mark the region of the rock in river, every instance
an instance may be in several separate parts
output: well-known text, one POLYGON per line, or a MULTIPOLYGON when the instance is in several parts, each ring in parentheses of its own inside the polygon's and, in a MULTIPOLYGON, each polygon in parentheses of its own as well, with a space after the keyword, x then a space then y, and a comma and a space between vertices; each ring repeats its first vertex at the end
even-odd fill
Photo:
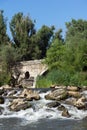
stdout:
POLYGON ((59 101, 67 98, 67 91, 63 89, 57 89, 55 90, 50 92, 49 94, 45 95, 45 98, 48 100, 55 100, 59 101))
POLYGON ((52 108, 53 107, 57 107, 61 104, 58 102, 49 102, 51 103, 47 103, 46 106, 52 108))
POLYGON ((22 99, 14 99, 11 103, 9 107, 11 111, 17 111, 24 110, 32 106, 31 105, 29 102, 25 101, 22 99))

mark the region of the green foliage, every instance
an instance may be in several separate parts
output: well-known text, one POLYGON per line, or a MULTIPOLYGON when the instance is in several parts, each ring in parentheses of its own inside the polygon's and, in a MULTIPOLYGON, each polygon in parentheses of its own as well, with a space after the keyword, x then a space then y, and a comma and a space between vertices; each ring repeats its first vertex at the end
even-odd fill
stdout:
POLYGON ((67 28, 67 30, 65 42, 64 43, 62 39, 61 41, 61 36, 59 36, 59 33, 56 33, 55 37, 50 47, 47 51, 47 56, 45 60, 45 61, 49 67, 50 72, 52 72, 52 75, 51 73, 45 78, 49 77, 53 84, 56 84, 61 85, 59 84, 68 85, 72 85, 81 86, 87 84, 86 80, 87 80, 87 36, 86 38, 87 32, 87 21, 79 20, 72 20, 72 21, 66 24, 67 28), (57 70, 53 72, 54 67, 57 70), (86 73, 86 75, 81 74, 84 72, 86 73))
POLYGON ((62 29, 60 29, 56 32, 55 33, 53 37, 53 40, 58 39, 58 40, 63 42, 64 44, 64 40, 61 33, 62 33, 62 29))
POLYGON ((46 55, 46 51, 50 42, 51 36, 52 38, 54 28, 52 26, 51 28, 44 25, 42 27, 39 31, 36 32, 35 27, 35 23, 31 20, 29 16, 24 16, 23 13, 18 13, 14 15, 10 23, 10 28, 13 38, 15 46, 16 47, 19 54, 20 54, 21 60, 26 60, 37 59, 44 58, 46 55))
POLYGON ((45 25, 43 25, 40 30, 39 29, 36 35, 38 42, 39 49, 41 52, 40 58, 44 58, 46 55, 47 48, 49 47, 51 41, 52 35, 53 37, 54 26, 50 27, 49 27, 45 25))
POLYGON ((71 74, 67 72, 63 73, 65 72, 55 69, 51 70, 50 70, 45 77, 43 76, 42 76, 37 79, 36 86, 41 87, 49 87, 54 84, 57 85, 68 85, 69 82, 70 84, 70 80, 71 74))
POLYGON ((39 49, 38 42, 39 42, 37 38, 37 34, 36 34, 32 36, 30 40, 31 40, 28 52, 28 59, 34 59, 32 60, 36 59, 40 59, 41 55, 41 50, 39 49))
POLYGON ((72 40, 75 40, 73 42, 77 41, 78 42, 83 39, 86 40, 87 40, 87 21, 85 20, 80 19, 78 20, 72 19, 72 21, 71 22, 67 22, 66 25, 67 30, 66 35, 66 40, 68 43, 72 43, 72 40))
POLYGON ((87 80, 83 81, 82 85, 80 86, 87 86, 87 80))
POLYGON ((62 41, 60 41, 57 39, 55 39, 48 50, 47 49, 47 53, 46 62, 49 67, 49 68, 53 69, 51 68, 61 68, 62 64, 63 66, 63 61, 65 53, 65 48, 62 41))
POLYGON ((42 87, 50 87, 52 85, 61 85, 59 86, 64 85, 66 86, 71 85, 80 87, 86 85, 87 87, 87 74, 85 75, 81 73, 75 72, 77 73, 72 73, 68 71, 67 73, 67 71, 63 71, 55 69, 51 70, 50 70, 48 74, 44 77, 44 76, 39 77, 37 80, 36 86, 39 88, 42 87))
POLYGON ((0 56, 0 62, 1 60, 0 64, 1 68, 0 77, 0 85, 4 84, 9 83, 9 81, 11 77, 12 72, 12 68, 16 63, 18 59, 18 54, 17 56, 16 51, 13 47, 6 45, 1 47, 0 56))
POLYGON ((6 25, 6 20, 3 15, 3 11, 1 9, 0 12, 0 46, 2 44, 6 45, 4 44, 8 44, 6 43, 10 40, 9 39, 6 33, 6 28, 7 30, 6 25))
POLYGON ((19 12, 20 13, 15 14, 12 19, 10 23, 10 28, 13 38, 14 41, 16 46, 19 47, 23 44, 25 44, 26 47, 26 43, 27 45, 29 41, 29 37, 31 37, 35 31, 34 28, 34 24, 30 18, 28 17, 30 16, 23 16, 23 13, 19 12))
POLYGON ((9 83, 11 76, 9 72, 7 73, 6 71, 2 71, 1 73, 0 71, 0 86, 4 85, 5 84, 9 84, 9 83))
POLYGON ((33 22, 29 16, 25 16, 20 12, 14 15, 10 23, 10 28, 12 35, 13 41, 11 41, 6 33, 7 30, 6 25, 6 19, 3 15, 3 11, 0 11, 0 66, 2 67, 2 71, 0 71, 0 84, 7 83, 8 83, 12 72, 11 73, 11 68, 14 66, 17 61, 24 60, 29 60, 40 59, 46 57, 45 59, 45 63, 47 64, 49 68, 49 72, 46 76, 37 78, 37 87, 48 87, 52 84, 65 85, 75 85, 80 86, 87 85, 87 21, 81 19, 77 20, 73 19, 69 22, 66 23, 66 27, 67 29, 65 39, 62 38, 62 29, 60 29, 56 32, 54 33, 55 26, 49 27, 45 25, 44 25, 37 31, 36 32, 35 25, 35 21, 33 22))
POLYGON ((42 77, 37 77, 36 86, 36 88, 46 88, 51 86, 52 84, 52 82, 46 78, 42 77))
POLYGON ((72 65, 76 71, 82 71, 85 65, 86 67, 87 65, 87 21, 83 20, 80 20, 82 19, 75 21, 77 20, 72 19, 72 21, 67 23, 66 24, 67 29, 66 36, 66 45, 68 49, 67 48, 67 52, 68 54, 72 53, 71 54, 70 58, 67 54, 67 59, 70 59, 66 61, 68 62, 66 63, 72 62, 72 65))
POLYGON ((13 38, 16 49, 17 47, 17 52, 20 54, 21 60, 27 60, 32 59, 31 51, 33 48, 34 46, 36 50, 36 46, 31 43, 31 38, 35 33, 36 32, 34 28, 34 24, 32 20, 31 20, 29 16, 24 16, 23 13, 18 13, 14 15, 10 23, 10 28, 13 38))
POLYGON ((52 84, 63 85, 67 85, 68 81, 69 83, 70 78, 70 74, 66 72, 64 74, 64 72, 57 69, 54 69, 52 70, 48 73, 46 78, 52 82, 52 84))
POLYGON ((67 66, 68 64, 68 68, 71 68, 75 71, 79 71, 77 72, 83 71, 84 67, 87 67, 87 42, 86 41, 82 41, 81 43, 81 40, 78 44, 74 43, 71 45, 72 44, 67 45, 66 43, 66 52, 65 57, 66 55, 65 60, 67 66))
POLYGON ((70 79, 70 81, 69 85, 71 85, 76 86, 74 85, 79 86, 81 86, 81 81, 79 73, 76 73, 75 75, 74 73, 70 79))
POLYGON ((18 55, 16 55, 16 51, 13 47, 6 45, 7 46, 2 46, 2 49, 0 53, 0 57, 2 65, 3 70, 7 70, 5 71, 7 72, 11 71, 11 68, 16 64, 17 58, 18 55))

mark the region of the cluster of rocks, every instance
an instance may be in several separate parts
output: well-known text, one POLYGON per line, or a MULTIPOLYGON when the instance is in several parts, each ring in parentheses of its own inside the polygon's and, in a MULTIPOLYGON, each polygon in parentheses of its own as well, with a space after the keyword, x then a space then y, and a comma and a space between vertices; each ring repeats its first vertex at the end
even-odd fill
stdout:
POLYGON ((40 96, 38 92, 30 89, 25 89, 27 88, 23 89, 24 88, 20 89, 16 89, 18 88, 14 89, 9 86, 10 85, 6 85, 1 87, 0 88, 0 104, 4 104, 6 98, 8 98, 10 103, 9 104, 8 109, 12 111, 17 111, 24 110, 31 107, 31 105, 29 101, 35 100, 39 100, 40 98, 40 96))
MULTIPOLYGON (((47 108, 56 108, 60 111, 62 111, 62 116, 69 117, 71 116, 67 108, 62 104, 66 104, 71 105, 77 108, 78 109, 87 110, 87 96, 83 93, 87 88, 87 87, 80 88, 73 86, 67 86, 69 87, 63 86, 57 86, 54 88, 53 86, 50 90, 49 93, 44 96, 44 97, 46 100, 50 100, 52 101, 46 104, 47 108)), ((5 98, 8 98, 9 99, 9 103, 8 108, 10 111, 17 111, 24 110, 28 108, 32 107, 31 102, 33 100, 40 100, 41 98, 39 92, 38 92, 35 90, 30 89, 28 88, 20 89, 20 88, 18 89, 14 88, 14 89, 11 87, 7 85, 0 87, 0 104, 4 104, 5 100, 5 98)), ((0 114, 2 114, 3 109, 4 108, 0 107, 0 114)))
POLYGON ((19 111, 23 109, 24 110, 28 108, 32 107, 29 101, 35 100, 39 100, 40 98, 39 93, 38 92, 27 89, 24 89, 19 95, 18 94, 16 98, 18 99, 14 99, 10 104, 9 107, 11 111, 19 111))
POLYGON ((87 96, 82 92, 85 90, 87 90, 87 87, 80 88, 73 86, 67 86, 69 87, 62 86, 58 87, 60 86, 56 86, 55 88, 53 87, 52 91, 50 91, 46 96, 45 94, 45 99, 49 100, 53 100, 53 102, 49 103, 48 106, 51 107, 58 107, 58 110, 62 111, 62 116, 69 117, 71 116, 70 113, 69 113, 67 108, 63 105, 60 104, 65 104, 73 106, 80 110, 82 109, 83 110, 87 110, 87 96))

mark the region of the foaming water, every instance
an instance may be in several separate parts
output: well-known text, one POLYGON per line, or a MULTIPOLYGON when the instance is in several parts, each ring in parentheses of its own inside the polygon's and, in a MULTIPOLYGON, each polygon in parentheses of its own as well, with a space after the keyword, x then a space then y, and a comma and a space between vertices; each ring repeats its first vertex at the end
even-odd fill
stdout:
MULTIPOLYGON (((8 109, 9 103, 9 99, 6 99, 4 104, 2 105, 0 105, 0 106, 4 108, 3 114, 1 116, 0 114, 0 118, 10 118, 14 117, 17 118, 21 118, 25 120, 25 121, 29 123, 39 121, 37 120, 44 119, 53 119, 51 120, 56 119, 74 119, 74 120, 78 119, 82 119, 87 116, 87 110, 83 111, 85 110, 78 110, 77 108, 70 105, 63 104, 68 110, 71 116, 72 117, 68 118, 64 117, 60 114, 63 113, 56 108, 49 108, 45 105, 48 103, 53 101, 45 100, 44 96, 48 93, 50 92, 45 92, 47 93, 40 93, 40 95, 41 99, 38 101, 31 101, 30 103, 32 104, 32 108, 27 108, 29 109, 19 111, 17 112, 13 112, 8 109)), ((86 93, 87 95, 87 92, 85 92, 86 93)), ((25 125, 25 122, 24 123, 25 125)))

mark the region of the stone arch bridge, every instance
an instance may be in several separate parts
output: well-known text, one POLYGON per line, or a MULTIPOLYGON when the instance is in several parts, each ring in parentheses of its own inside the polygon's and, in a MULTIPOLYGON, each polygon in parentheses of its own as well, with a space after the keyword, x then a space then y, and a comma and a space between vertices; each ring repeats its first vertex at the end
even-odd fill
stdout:
MULTIPOLYGON (((29 72, 29 75, 30 79, 25 80, 27 81, 28 84, 28 81, 34 80, 33 81, 32 87, 33 86, 35 86, 35 83, 37 76, 40 76, 44 74, 48 69, 47 65, 43 63, 43 60, 33 60, 29 61, 25 61, 19 63, 19 65, 18 63, 16 67, 17 69, 20 73, 19 81, 21 77, 24 77, 26 72, 29 72)), ((31 85, 27 84, 26 86, 30 86, 31 85)))

